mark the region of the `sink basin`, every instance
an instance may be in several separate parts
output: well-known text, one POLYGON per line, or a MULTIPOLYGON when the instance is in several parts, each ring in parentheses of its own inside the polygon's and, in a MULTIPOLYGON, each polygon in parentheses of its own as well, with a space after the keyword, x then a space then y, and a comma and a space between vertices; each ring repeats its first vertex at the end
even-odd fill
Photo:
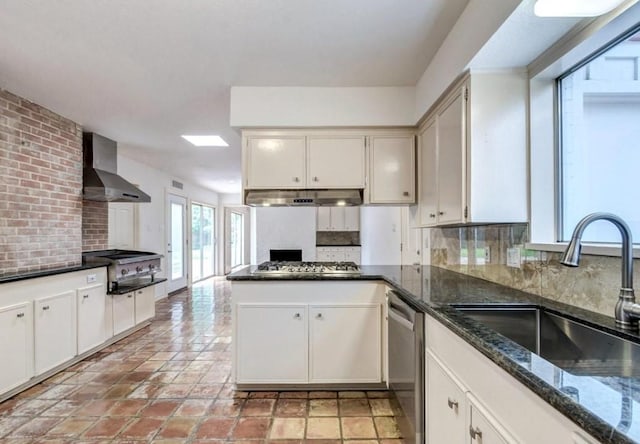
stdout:
POLYGON ((640 377, 640 345, 540 308, 532 307, 456 307, 460 312, 524 347, 560 368, 577 375, 640 377))

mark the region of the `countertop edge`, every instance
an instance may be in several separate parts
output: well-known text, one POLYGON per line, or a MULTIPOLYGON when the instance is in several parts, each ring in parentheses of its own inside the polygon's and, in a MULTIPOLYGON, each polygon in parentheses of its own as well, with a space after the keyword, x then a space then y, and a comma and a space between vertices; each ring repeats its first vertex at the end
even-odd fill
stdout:
POLYGON ((108 266, 109 262, 100 263, 96 262, 94 263, 84 263, 80 265, 48 269, 29 272, 2 277, 0 277, 0 284, 8 283, 31 279, 39 278, 86 270, 108 266))

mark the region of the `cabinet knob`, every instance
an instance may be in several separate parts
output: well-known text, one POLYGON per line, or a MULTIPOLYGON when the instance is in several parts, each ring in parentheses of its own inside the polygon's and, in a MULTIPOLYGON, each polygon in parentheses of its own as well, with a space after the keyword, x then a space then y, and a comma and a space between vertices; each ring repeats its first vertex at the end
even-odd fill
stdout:
POLYGON ((298 182, 300 181, 299 177, 293 177, 293 182, 298 182))
POLYGON ((439 215, 441 216, 445 214, 443 211, 438 212, 439 215))
POLYGON ((403 193, 403 197, 404 196, 408 197, 410 194, 408 191, 404 191, 403 193))
POLYGON ((316 176, 314 176, 313 179, 314 182, 318 182, 319 180, 320 179, 316 176))
POLYGON ((43 310, 45 311, 50 309, 50 306, 46 305, 47 306, 43 306, 42 309, 43 310))
POLYGON ((83 299, 88 299, 89 297, 88 293, 87 295, 86 293, 84 296, 83 294, 83 299))
POLYGON ((476 438, 482 439, 482 434, 481 430, 477 427, 474 428, 471 424, 469 427, 469 433, 472 439, 475 440, 476 440, 476 438))
POLYGON ((138 294, 142 294, 143 292, 144 291, 140 290, 139 289, 138 294))
POLYGON ((447 403, 449 408, 453 410, 455 409, 456 411, 458 408, 458 402, 449 398, 448 397, 447 403))
POLYGON ((434 213, 430 213, 429 216, 431 218, 435 218, 436 216, 436 214, 434 213))
POLYGON ((127 296, 128 298, 132 298, 133 296, 133 294, 128 294, 127 296))
POLYGON ((322 319, 323 317, 322 313, 318 313, 316 316, 317 319, 322 319))
POLYGON ((22 318, 26 315, 23 313, 17 313, 17 317, 20 318, 22 318))
POLYGON ((301 314, 299 313, 295 313, 294 317, 295 319, 299 319, 301 318, 301 314))

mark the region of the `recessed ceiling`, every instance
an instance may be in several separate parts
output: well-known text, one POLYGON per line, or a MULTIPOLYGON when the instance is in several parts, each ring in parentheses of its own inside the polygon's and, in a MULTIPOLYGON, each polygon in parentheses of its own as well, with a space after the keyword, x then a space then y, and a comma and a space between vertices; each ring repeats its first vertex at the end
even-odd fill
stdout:
POLYGON ((240 192, 240 136, 229 127, 229 88, 236 86, 414 86, 469 0, 180 0, 3 0, 0 15, 0 86, 44 106, 118 142, 120 153, 220 193, 240 192), (183 134, 218 134, 231 146, 225 150, 197 149, 179 136, 183 134))

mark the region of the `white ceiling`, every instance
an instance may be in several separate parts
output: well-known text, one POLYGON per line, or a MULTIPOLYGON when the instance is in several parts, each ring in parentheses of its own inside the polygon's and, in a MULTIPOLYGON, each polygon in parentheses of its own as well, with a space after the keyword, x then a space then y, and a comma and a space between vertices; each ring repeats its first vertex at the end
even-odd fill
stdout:
POLYGON ((86 128, 118 141, 121 153, 166 171, 179 178, 222 193, 240 192, 240 137, 229 125, 229 90, 231 86, 414 86, 465 6, 468 0, 58 0, 2 0, 0 11, 0 87, 27 98, 77 122, 86 128), (218 133, 229 143, 230 148, 195 148, 180 138, 180 134, 199 134, 218 133))

